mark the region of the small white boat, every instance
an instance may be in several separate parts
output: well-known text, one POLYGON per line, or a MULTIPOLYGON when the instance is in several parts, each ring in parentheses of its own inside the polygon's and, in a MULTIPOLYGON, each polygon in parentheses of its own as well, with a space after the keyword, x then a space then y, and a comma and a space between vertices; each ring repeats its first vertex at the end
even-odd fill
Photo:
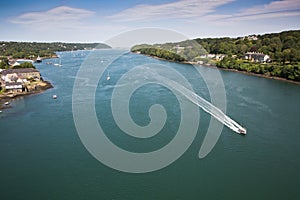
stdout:
POLYGON ((1 113, 2 113, 1 109, 0 112, 1 113))
POLYGON ((55 63, 54 66, 56 66, 61 67, 62 65, 58 63, 55 63))
POLYGON ((9 102, 5 102, 4 105, 9 105, 11 103, 9 102))
POLYGON ((106 79, 107 81, 110 80, 111 76, 110 78, 109 71, 106 79))
POLYGON ((59 58, 59 63, 54 63, 54 67, 55 66, 61 67, 62 66, 61 62, 61 58, 59 58))
POLYGON ((57 95, 53 95, 52 97, 53 99, 57 99, 57 95))

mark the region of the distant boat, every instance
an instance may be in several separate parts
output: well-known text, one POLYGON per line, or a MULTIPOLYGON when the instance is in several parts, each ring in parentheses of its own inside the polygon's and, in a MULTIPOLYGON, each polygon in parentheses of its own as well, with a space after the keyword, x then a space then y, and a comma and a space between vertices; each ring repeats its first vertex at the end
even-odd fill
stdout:
POLYGON ((38 56, 35 62, 38 63, 42 62, 42 58, 39 56, 38 56))
POLYGON ((109 72, 108 72, 106 80, 108 80, 106 81, 110 80, 111 76, 110 78, 109 72))
POLYGON ((9 105, 11 103, 9 102, 5 102, 4 105, 9 105))
POLYGON ((57 95, 53 95, 52 97, 53 99, 57 99, 57 95))
POLYGON ((0 112, 1 113, 2 113, 1 109, 0 112))
POLYGON ((61 58, 59 58, 59 63, 54 63, 54 67, 55 66, 61 67, 62 66, 61 62, 61 58))

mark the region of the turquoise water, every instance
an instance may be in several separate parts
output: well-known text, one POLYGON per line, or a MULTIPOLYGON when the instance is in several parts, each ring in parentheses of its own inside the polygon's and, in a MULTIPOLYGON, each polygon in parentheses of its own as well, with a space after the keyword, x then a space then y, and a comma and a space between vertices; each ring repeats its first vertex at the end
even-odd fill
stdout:
MULTIPOLYGON (((199 109, 201 118, 196 138, 188 150, 176 161, 167 167, 150 173, 140 174, 123 173, 110 168, 95 159, 85 148, 79 138, 74 124, 72 110, 72 91, 77 71, 87 55, 88 51, 60 52, 62 67, 47 66, 45 61, 37 65, 43 76, 53 84, 54 88, 39 94, 12 101, 13 109, 5 110, 0 115, 0 173, 0 199, 7 199, 299 199, 300 157, 300 122, 298 116, 300 112, 300 86, 294 84, 236 73, 220 71, 223 78, 227 97, 227 113, 247 128, 248 134, 244 137, 234 133, 225 126, 215 148, 203 159, 198 159, 198 152, 208 127, 210 116, 199 109), (53 94, 59 97, 55 100, 51 99, 53 94)), ((135 92, 131 100, 130 109, 133 120, 140 125, 149 124, 148 108, 155 103, 161 103, 167 110, 168 120, 160 134, 148 139, 135 139, 126 135, 115 125, 110 109, 110 101, 112 89, 108 86, 114 84, 120 77, 134 66, 149 63, 162 64, 175 69, 188 78, 197 93, 208 99, 209 95, 203 80, 197 76, 192 66, 166 62, 136 54, 125 54, 110 65, 111 83, 105 83, 105 77, 100 80, 97 90, 95 106, 100 123, 109 138, 116 144, 126 150, 137 152, 149 152, 162 147, 170 142, 175 135, 180 119, 180 111, 178 102, 170 90, 154 84, 144 86, 135 92)), ((119 53, 113 50, 101 50, 98 57, 103 60, 119 53)), ((201 72, 205 75, 213 68, 200 67, 201 72)), ((46 61, 59 62, 51 59, 46 61)))

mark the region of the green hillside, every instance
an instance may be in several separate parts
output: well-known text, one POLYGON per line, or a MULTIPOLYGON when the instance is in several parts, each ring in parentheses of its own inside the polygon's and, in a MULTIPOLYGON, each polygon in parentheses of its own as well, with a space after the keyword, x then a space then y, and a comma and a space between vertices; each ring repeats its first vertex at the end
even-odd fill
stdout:
POLYGON ((226 37, 222 38, 207 38, 190 40, 174 43, 170 43, 149 45, 145 44, 133 46, 130 51, 153 56, 168 60, 181 62, 184 61, 195 63, 215 65, 220 68, 231 69, 265 75, 266 76, 274 76, 296 81, 300 81, 300 30, 294 30, 292 31, 286 31, 279 33, 275 33, 260 35, 251 35, 243 37, 233 38, 226 37), (267 62, 255 62, 245 59, 245 52, 256 52, 262 55, 267 55, 271 58, 267 62))
POLYGON ((55 55, 55 52, 60 51, 67 51, 80 50, 97 48, 98 49, 104 49, 111 48, 111 47, 105 44, 101 43, 65 43, 57 42, 51 43, 29 42, 6 42, 2 41, 1 43, 0 41, 0 57, 2 58, 6 58, 7 56, 11 56, 14 58, 31 58, 39 56, 42 57, 51 57, 55 55))

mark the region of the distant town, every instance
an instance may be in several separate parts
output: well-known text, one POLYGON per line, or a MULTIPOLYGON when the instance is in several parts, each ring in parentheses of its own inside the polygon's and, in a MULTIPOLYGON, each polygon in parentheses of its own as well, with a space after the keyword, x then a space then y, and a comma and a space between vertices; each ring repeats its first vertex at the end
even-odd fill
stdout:
MULTIPOLYGON (((46 81, 43 80, 40 73, 37 69, 33 68, 14 68, 10 69, 0 69, 0 107, 1 109, 6 107, 9 103, 10 99, 20 96, 38 93, 53 87, 50 82, 46 81)), ((20 66, 22 64, 16 65, 16 61, 13 66, 16 67, 16 66, 20 66)))
POLYGON ((53 87, 50 82, 43 80, 39 71, 35 68, 34 64, 42 62, 44 59, 57 57, 56 52, 61 51, 74 51, 79 50, 102 49, 112 48, 106 44, 100 43, 48 43, 24 42, 0 42, 0 108, 6 108, 9 103, 10 99, 20 96, 38 93, 53 87))

